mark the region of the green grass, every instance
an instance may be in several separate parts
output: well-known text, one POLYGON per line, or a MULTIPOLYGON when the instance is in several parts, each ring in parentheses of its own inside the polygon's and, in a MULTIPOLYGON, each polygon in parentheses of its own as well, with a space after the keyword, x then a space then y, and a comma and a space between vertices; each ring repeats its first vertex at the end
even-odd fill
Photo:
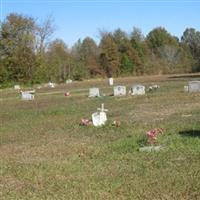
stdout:
POLYGON ((200 93, 183 93, 183 87, 189 79, 185 78, 170 78, 164 76, 157 77, 121 78, 114 81, 129 86, 135 83, 142 83, 147 86, 155 83, 161 86, 160 90, 141 96, 114 97, 110 96, 92 99, 87 97, 89 87, 98 86, 103 93, 112 94, 112 88, 107 85, 107 80, 96 80, 73 83, 69 85, 61 85, 54 89, 42 89, 37 91, 35 100, 28 102, 21 101, 16 91, 4 89, 0 91, 0 119, 1 123, 0 130, 0 196, 2 200, 24 200, 87 199, 151 199, 200 199, 200 93), (79 126, 80 118, 91 118, 91 114, 103 103, 108 110, 108 122, 105 126, 98 128, 91 126, 87 127, 79 126), (156 127, 163 128, 164 134, 158 138, 158 144, 164 147, 163 151, 149 153, 137 151, 140 147, 146 145, 146 131, 156 127), (114 120, 121 120, 121 127, 111 126, 114 120), (63 92, 68 90, 72 93, 71 97, 65 97, 63 92))

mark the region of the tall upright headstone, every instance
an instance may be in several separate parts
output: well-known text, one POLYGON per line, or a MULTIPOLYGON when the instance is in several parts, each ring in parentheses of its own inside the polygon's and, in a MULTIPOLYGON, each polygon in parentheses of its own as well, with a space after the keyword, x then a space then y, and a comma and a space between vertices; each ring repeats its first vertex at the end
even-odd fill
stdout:
POLYGON ((114 80, 111 76, 108 80, 109 81, 109 85, 112 86, 114 84, 114 80))
POLYGON ((14 85, 14 89, 16 90, 20 90, 21 89, 20 85, 14 85))

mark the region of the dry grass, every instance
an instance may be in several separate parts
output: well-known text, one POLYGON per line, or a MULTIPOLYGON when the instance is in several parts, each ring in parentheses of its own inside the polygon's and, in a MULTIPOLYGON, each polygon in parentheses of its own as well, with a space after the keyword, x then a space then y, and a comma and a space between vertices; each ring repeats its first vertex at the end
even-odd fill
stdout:
POLYGON ((164 199, 199 199, 200 195, 200 172, 199 168, 200 162, 200 94, 183 93, 183 86, 193 77, 178 76, 180 77, 158 76, 131 78, 133 77, 116 79, 114 83, 129 86, 135 83, 142 83, 147 86, 155 83, 161 86, 160 90, 153 93, 148 93, 144 96, 106 97, 91 99, 87 97, 89 87, 98 86, 103 93, 112 94, 112 87, 107 86, 107 80, 93 80, 73 83, 69 85, 60 85, 54 89, 43 88, 37 91, 35 100, 30 102, 24 102, 20 100, 16 91, 12 90, 1 90, 0 119, 1 123, 0 132, 1 136, 0 153, 1 164, 0 183, 0 191, 1 199, 45 199, 164 199), (145 132, 154 127, 164 128, 164 135, 158 139, 158 143, 164 146, 165 150, 155 153, 138 152, 138 148, 146 143, 145 132), (101 103, 105 103, 105 107, 109 109, 107 125, 100 128, 79 126, 80 118, 90 118, 92 114, 101 103), (111 125, 113 120, 121 120, 121 127, 115 127, 111 125), (70 91, 72 95, 68 97, 63 96, 65 91, 70 91))

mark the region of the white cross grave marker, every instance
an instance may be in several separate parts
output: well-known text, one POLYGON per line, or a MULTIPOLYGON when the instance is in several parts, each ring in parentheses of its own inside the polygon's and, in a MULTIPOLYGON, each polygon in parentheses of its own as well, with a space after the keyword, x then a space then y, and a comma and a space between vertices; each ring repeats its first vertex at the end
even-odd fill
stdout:
POLYGON ((107 112, 108 110, 109 109, 104 109, 104 104, 101 104, 101 108, 97 108, 98 111, 105 112, 103 111, 107 112))
POLYGON ((106 112, 109 110, 104 108, 104 104, 101 104, 101 108, 97 108, 97 110, 100 112, 96 112, 92 114, 92 121, 94 126, 99 126, 104 125, 107 120, 106 112))

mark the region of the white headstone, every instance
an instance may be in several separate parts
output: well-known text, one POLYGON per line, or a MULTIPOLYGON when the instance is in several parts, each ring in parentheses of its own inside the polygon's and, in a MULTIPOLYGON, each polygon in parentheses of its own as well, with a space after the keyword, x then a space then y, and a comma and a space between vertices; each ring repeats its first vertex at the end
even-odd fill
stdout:
POLYGON ((126 94, 126 87, 124 86, 115 86, 114 89, 114 96, 125 96, 126 94))
POLYGON ((160 88, 160 86, 155 84, 156 85, 153 85, 149 86, 148 91, 150 92, 155 91, 160 88))
POLYGON ((99 88, 90 88, 89 91, 89 97, 100 97, 100 95, 99 88))
POLYGON ((105 109, 104 108, 104 103, 103 105, 102 103, 101 108, 96 109, 100 112, 96 112, 92 114, 92 121, 94 126, 101 126, 105 124, 107 120, 107 116, 105 112, 109 110, 105 109))
POLYGON ((69 79, 67 81, 66 79, 66 84, 69 84, 73 82, 71 81, 73 80, 69 79))
POLYGON ((34 98, 35 91, 34 90, 32 91, 23 91, 25 92, 21 91, 21 99, 24 100, 33 100, 34 98))
POLYGON ((20 88, 21 90, 20 85, 14 85, 14 89, 16 90, 20 90, 20 88))
POLYGON ((200 81, 190 81, 188 84, 188 91, 191 92, 200 92, 200 81))
POLYGON ((189 91, 189 87, 188 86, 184 86, 184 92, 188 92, 189 91))
POLYGON ((145 146, 147 147, 143 147, 139 148, 139 151, 142 152, 150 152, 159 151, 164 148, 161 146, 145 146))
POLYGON ((145 93, 145 86, 141 85, 136 85, 132 86, 129 92, 131 95, 144 95, 145 93))
POLYGON ((51 82, 49 82, 48 85, 49 87, 54 88, 55 88, 55 83, 51 82))
POLYGON ((112 86, 114 82, 114 80, 111 76, 111 78, 109 78, 109 85, 112 86))

